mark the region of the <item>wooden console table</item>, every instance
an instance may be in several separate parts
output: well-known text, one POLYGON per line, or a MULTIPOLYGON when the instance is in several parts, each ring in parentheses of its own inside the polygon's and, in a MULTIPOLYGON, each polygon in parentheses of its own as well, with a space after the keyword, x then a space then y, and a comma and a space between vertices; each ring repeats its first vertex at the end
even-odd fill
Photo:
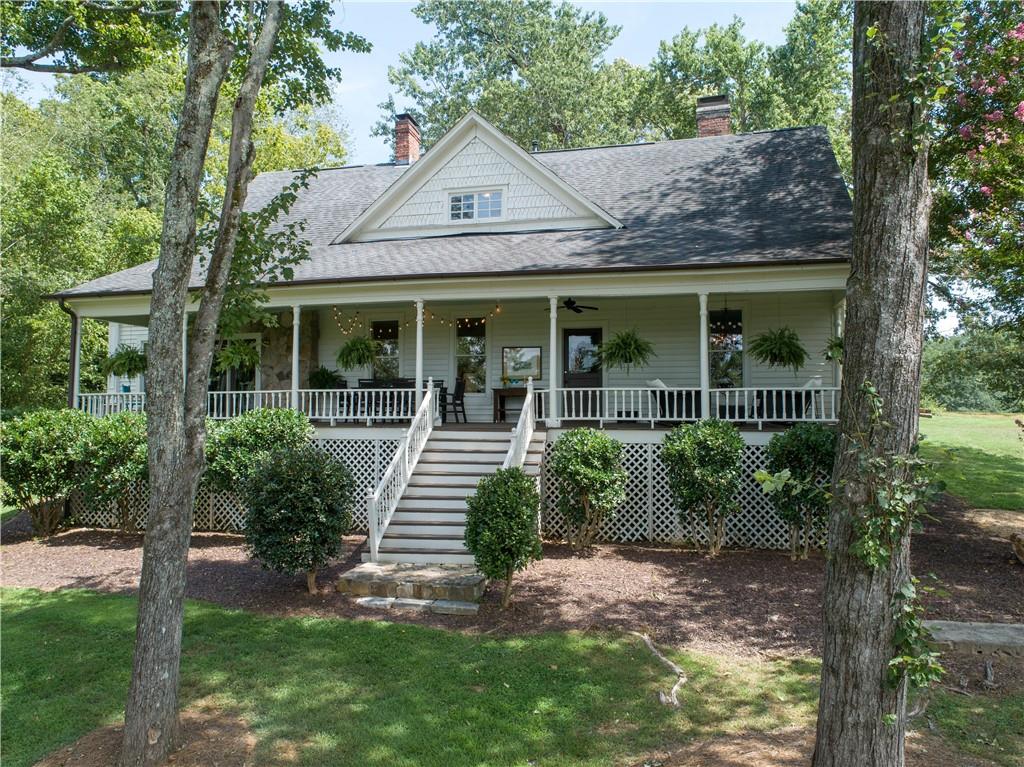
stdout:
POLYGON ((525 397, 527 390, 525 386, 515 386, 511 387, 502 387, 493 389, 493 423, 505 422, 506 414, 506 402, 507 398, 525 397))

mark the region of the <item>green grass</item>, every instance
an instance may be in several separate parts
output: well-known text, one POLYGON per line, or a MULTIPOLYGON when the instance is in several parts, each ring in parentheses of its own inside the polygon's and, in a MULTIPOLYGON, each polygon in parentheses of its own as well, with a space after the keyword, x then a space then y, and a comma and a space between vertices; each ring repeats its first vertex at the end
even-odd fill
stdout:
POLYGON ((928 716, 934 720, 940 733, 964 753, 984 758, 1006 767, 1020 767, 1024 758, 1024 694, 1002 696, 966 698, 962 696, 940 691, 934 698, 928 708, 928 716))
POLYGON ((939 476, 946 484, 948 492, 960 497, 972 507, 1018 510, 1024 510, 1024 445, 1019 438, 1019 430, 1014 423, 1014 416, 1002 414, 939 413, 930 419, 921 419, 920 430, 924 437, 921 448, 922 456, 936 462, 939 476))
MULTIPOLYGON (((183 703, 205 698, 248 719, 258 739, 257 763, 264 763, 282 748, 297 749, 299 764, 366 765, 546 765, 605 765, 625 762, 650 751, 717 734, 810 724, 816 702, 818 662, 724 663, 706 655, 676 654, 689 676, 679 711, 658 704, 655 691, 669 687, 673 679, 634 636, 596 633, 554 633, 518 638, 473 637, 410 625, 319 619, 273 618, 192 602, 187 605, 182 678, 183 703)), ((135 615, 134 598, 81 591, 44 592, 6 589, 3 598, 2 750, 6 767, 26 765, 98 726, 119 720, 129 677, 135 615)))
POLYGON ((18 514, 22 510, 16 506, 0 505, 0 524, 4 523, 18 514))

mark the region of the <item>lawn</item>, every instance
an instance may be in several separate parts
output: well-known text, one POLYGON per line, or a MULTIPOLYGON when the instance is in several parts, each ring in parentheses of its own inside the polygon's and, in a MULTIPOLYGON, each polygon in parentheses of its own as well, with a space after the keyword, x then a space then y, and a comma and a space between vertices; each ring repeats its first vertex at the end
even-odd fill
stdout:
POLYGON ((1014 424, 1015 416, 1002 414, 940 413, 929 419, 921 419, 920 430, 924 438, 921 447, 921 455, 935 462, 939 476, 946 483, 947 491, 963 499, 974 508, 1024 510, 1024 443, 1019 439, 1020 430, 1014 424))
MULTIPOLYGON (((815 706, 818 663, 810 660, 724 663, 706 655, 674 654, 689 676, 679 711, 658 704, 655 691, 669 687, 673 679, 635 637, 620 634, 564 632, 520 638, 485 638, 408 625, 326 619, 273 618, 192 602, 187 605, 182 679, 184 703, 204 698, 248 719, 258 740, 257 759, 262 763, 281 751, 298 750, 298 764, 383 765, 608 765, 702 736, 810 724, 815 706)), ((54 592, 5 589, 3 596, 2 750, 6 767, 29 765, 48 752, 120 717, 128 679, 135 612, 134 598, 69 590, 54 592)))

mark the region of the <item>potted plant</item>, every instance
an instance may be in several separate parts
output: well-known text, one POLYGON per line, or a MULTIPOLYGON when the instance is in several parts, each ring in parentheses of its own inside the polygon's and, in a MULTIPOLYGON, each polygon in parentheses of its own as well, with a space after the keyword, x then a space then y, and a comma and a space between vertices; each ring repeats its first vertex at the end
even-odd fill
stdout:
POLYGON ((368 336, 354 336, 341 347, 337 355, 336 362, 342 369, 347 370, 363 367, 372 367, 376 360, 379 349, 379 342, 368 336))
POLYGON ((809 355, 796 332, 786 325, 777 329, 767 331, 753 338, 749 346, 749 352, 754 359, 771 367, 791 368, 795 374, 806 364, 809 355))
POLYGON ((651 357, 657 356, 652 343, 642 338, 635 329, 618 332, 607 341, 600 345, 598 355, 603 365, 608 368, 622 368, 629 374, 631 367, 645 367, 649 362, 651 357))
POLYGON ((102 366, 102 370, 105 376, 115 376, 129 378, 134 378, 145 373, 147 368, 147 358, 144 350, 128 345, 121 345, 105 360, 102 366))
POLYGON ((335 370, 329 369, 321 365, 309 374, 308 382, 310 389, 323 390, 327 390, 343 388, 347 385, 346 379, 335 370))

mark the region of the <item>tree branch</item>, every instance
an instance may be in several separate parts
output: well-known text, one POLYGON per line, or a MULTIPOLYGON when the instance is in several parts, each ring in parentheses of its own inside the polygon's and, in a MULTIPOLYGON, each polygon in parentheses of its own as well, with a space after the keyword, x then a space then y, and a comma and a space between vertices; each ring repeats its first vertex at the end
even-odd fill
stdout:
MULTIPOLYGON (((12 56, 0 57, 0 67, 11 68, 24 68, 29 69, 38 60, 54 53, 60 46, 67 32, 76 20, 74 16, 68 15, 61 23, 48 43, 42 48, 37 51, 20 56, 12 56)), ((38 69, 32 69, 32 71, 47 71, 38 69)), ((65 71, 61 69, 51 71, 65 71)), ((43 66, 55 66, 53 65, 39 65, 43 66)))

